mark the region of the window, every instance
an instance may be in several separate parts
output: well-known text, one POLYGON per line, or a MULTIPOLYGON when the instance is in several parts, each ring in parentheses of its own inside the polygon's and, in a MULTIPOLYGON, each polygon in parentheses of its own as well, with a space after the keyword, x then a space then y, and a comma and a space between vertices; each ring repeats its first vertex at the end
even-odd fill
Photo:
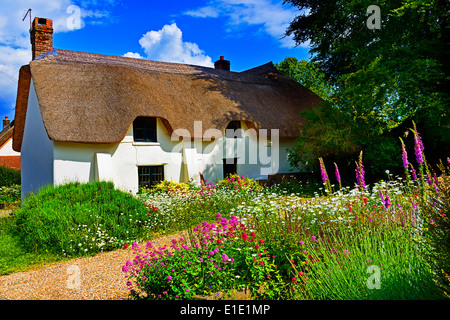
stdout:
POLYGON ((138 169, 139 187, 144 188, 149 188, 158 183, 164 180, 164 166, 139 166, 138 169))
POLYGON ((241 130, 241 122, 239 121, 230 121, 230 122, 227 127, 225 133, 225 137, 228 138, 242 138, 241 130))
POLYGON ((135 142, 156 142, 157 140, 156 121, 156 117, 137 117, 133 123, 133 136, 135 142))
POLYGON ((225 178, 229 175, 238 173, 237 172, 237 158, 232 158, 228 159, 223 159, 223 177, 225 178))

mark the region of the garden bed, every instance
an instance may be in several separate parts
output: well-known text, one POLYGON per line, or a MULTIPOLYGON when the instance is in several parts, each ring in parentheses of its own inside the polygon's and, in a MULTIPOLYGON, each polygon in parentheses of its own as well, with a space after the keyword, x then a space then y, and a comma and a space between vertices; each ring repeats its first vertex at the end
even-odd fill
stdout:
POLYGON ((111 183, 73 184, 46 189, 26 201, 13 217, 0 219, 0 229, 5 230, 0 239, 0 266, 8 268, 18 260, 55 261, 71 257, 88 256, 87 261, 99 252, 126 248, 131 255, 114 267, 133 299, 203 299, 207 297, 227 299, 244 290, 251 294, 242 298, 296 300, 439 299, 448 297, 450 254, 448 233, 450 200, 448 174, 450 167, 441 166, 441 179, 423 162, 419 162, 417 173, 409 164, 405 165, 405 179, 387 174, 388 179, 369 185, 364 180, 362 152, 356 164, 356 183, 354 187, 342 187, 338 169, 335 165, 335 178, 329 176, 321 158, 320 168, 323 185, 311 194, 311 187, 298 183, 268 187, 245 177, 231 176, 222 180, 196 185, 166 181, 149 190, 142 190, 136 197, 116 191, 111 183), (171 234, 192 229, 182 237, 174 237, 164 245, 143 241, 154 236, 171 234), (42 256, 33 256, 40 251, 42 256))

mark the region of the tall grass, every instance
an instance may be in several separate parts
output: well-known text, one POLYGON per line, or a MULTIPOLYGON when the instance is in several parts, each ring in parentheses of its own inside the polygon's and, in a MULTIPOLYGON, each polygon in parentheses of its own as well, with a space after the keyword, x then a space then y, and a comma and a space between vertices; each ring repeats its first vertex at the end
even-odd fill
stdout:
POLYGON ((339 232, 318 237, 315 241, 308 239, 302 249, 308 254, 294 260, 298 267, 293 267, 299 280, 297 290, 298 297, 305 299, 350 300, 373 299, 391 300, 408 299, 435 299, 441 297, 433 279, 433 273, 430 265, 425 257, 425 251, 420 243, 413 241, 407 231, 386 225, 374 227, 367 226, 356 228, 339 227, 339 232), (299 272, 303 272, 300 277, 299 272))
POLYGON ((52 262, 61 260, 63 258, 61 255, 49 253, 35 252, 28 250, 18 236, 16 230, 15 222, 13 217, 5 216, 7 217, 0 217, 0 275, 4 275, 16 272, 25 271, 33 267, 43 265, 52 262))

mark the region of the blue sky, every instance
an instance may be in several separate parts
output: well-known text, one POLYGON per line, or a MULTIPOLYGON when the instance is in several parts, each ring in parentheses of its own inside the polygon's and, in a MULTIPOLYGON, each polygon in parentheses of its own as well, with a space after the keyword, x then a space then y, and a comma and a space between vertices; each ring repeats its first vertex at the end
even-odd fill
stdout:
POLYGON ((296 47, 293 40, 283 36, 288 23, 301 12, 280 0, 236 0, 172 1, 74 0, 0 0, 0 118, 8 117, 13 120, 19 67, 31 61, 31 47, 29 41, 29 17, 22 21, 24 15, 30 7, 32 17, 52 18, 54 26, 53 44, 55 48, 171 62, 210 66, 222 55, 231 62, 231 71, 242 71, 269 62, 279 62, 290 56, 306 60, 310 58, 307 43, 296 47))

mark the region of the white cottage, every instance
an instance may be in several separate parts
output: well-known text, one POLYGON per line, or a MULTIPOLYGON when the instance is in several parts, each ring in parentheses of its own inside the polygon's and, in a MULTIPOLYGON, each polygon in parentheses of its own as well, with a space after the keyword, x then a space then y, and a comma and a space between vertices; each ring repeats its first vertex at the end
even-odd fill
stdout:
POLYGON ((322 100, 315 94, 277 71, 271 63, 241 72, 230 72, 230 62, 222 58, 215 63, 214 68, 53 49, 51 37, 52 23, 50 19, 35 18, 32 29, 33 61, 20 68, 13 145, 14 150, 21 153, 22 181, 22 193, 35 192, 43 186, 61 184, 71 181, 88 182, 99 180, 110 180, 118 188, 136 193, 140 186, 148 186, 164 179, 180 182, 221 179, 230 172, 256 179, 265 179, 272 174, 292 172, 287 159, 288 148, 292 147, 304 122, 299 114, 300 110, 313 107, 322 100))

